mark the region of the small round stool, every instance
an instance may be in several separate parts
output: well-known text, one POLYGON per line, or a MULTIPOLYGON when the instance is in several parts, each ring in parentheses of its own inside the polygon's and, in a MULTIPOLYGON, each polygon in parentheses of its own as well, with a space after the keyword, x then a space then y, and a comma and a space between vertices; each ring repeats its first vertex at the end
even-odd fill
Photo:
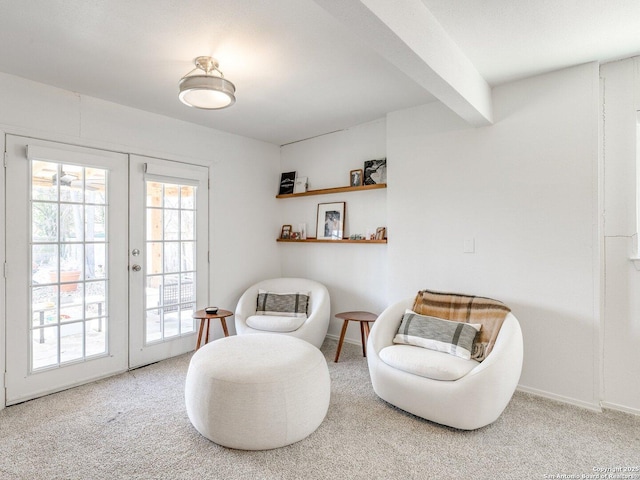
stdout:
POLYGON ((218 444, 231 448, 246 450, 265 450, 285 446, 304 439, 318 428, 326 416, 330 398, 330 379, 326 361, 322 353, 308 342, 291 336, 275 334, 255 334, 221 338, 203 346, 192 357, 186 377, 185 396, 187 414, 194 427, 205 437, 218 444))

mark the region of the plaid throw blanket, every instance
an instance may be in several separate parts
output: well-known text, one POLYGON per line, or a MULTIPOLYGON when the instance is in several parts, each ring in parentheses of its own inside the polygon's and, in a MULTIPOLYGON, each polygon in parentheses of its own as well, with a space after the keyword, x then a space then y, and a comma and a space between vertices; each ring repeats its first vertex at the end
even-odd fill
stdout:
POLYGON ((422 315, 426 315, 453 321, 477 324, 483 324, 474 344, 471 359, 481 362, 491 352, 499 331, 510 308, 501 302, 493 299, 481 297, 423 290, 418 292, 413 307, 413 311, 422 315))

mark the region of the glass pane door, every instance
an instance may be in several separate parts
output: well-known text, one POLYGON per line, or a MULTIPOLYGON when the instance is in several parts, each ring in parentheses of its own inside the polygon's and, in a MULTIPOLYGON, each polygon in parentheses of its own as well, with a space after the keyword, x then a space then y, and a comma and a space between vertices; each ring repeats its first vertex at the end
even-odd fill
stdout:
POLYGON ((32 321, 30 325, 31 349, 31 371, 60 366, 68 362, 83 361, 90 357, 107 354, 108 308, 108 265, 106 256, 108 249, 108 229, 107 216, 108 200, 107 169, 35 160, 31 160, 31 261, 30 304, 32 321))
POLYGON ((196 269, 197 261, 196 228, 197 186, 148 180, 145 183, 146 211, 145 248, 146 252, 145 285, 145 344, 162 341, 181 335, 194 333, 195 325, 192 316, 195 310, 197 284, 196 269))
POLYGON ((208 167, 145 157, 130 155, 130 270, 129 274, 130 318, 129 336, 130 342, 130 366, 135 367, 191 351, 195 348, 196 324, 192 316, 197 307, 202 308, 207 304, 209 271, 208 256, 208 167))
POLYGON ((12 404, 126 370, 128 310, 127 261, 128 197, 117 193, 128 184, 128 159, 127 155, 15 136, 7 136, 7 215, 7 280, 6 285, 7 329, 7 404, 12 404))

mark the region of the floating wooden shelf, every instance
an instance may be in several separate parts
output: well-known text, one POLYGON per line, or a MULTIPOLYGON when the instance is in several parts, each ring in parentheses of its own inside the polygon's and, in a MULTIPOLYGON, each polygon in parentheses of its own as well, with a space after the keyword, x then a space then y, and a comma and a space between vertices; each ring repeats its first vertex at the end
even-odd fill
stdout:
POLYGON ((387 244, 387 239, 381 240, 362 240, 340 239, 330 240, 322 239, 318 239, 314 237, 310 237, 306 239, 277 239, 278 242, 295 243, 349 243, 372 244, 387 244))
POLYGON ((314 190, 310 190, 306 192, 301 193, 287 194, 282 194, 276 195, 276 198, 290 198, 306 196, 317 195, 323 195, 328 194, 370 190, 378 189, 387 188, 387 184, 386 183, 382 184, 367 185, 354 187, 349 186, 345 187, 338 187, 314 190))

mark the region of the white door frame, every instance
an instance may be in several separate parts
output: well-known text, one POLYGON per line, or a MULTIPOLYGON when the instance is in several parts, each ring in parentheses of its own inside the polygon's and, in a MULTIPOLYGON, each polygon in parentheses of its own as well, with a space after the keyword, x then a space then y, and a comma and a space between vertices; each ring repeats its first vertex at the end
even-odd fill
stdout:
POLYGON ((197 185, 197 213, 203 221, 196 221, 196 252, 194 252, 197 264, 196 299, 195 309, 202 308, 208 303, 210 274, 209 273, 209 190, 208 186, 209 170, 206 166, 137 155, 130 155, 130 187, 129 200, 130 204, 129 257, 130 268, 129 275, 129 342, 129 367, 134 368, 167 358, 189 352, 195 348, 197 325, 193 332, 158 343, 146 344, 144 323, 145 307, 146 255, 145 246, 146 210, 144 194, 146 180, 150 178, 162 182, 181 184, 190 181, 192 185, 197 185), (135 264, 143 267, 136 271, 131 267, 135 264), (136 256, 132 255, 135 248, 141 252, 136 256))
MULTIPOLYGON (((6 189, 5 168, 0 168, 0 184, 3 189, 3 193, 0 197, 0 295, 0 377, 2 380, 0 382, 1 393, 0 410, 4 409, 6 402, 6 375, 5 377, 6 365, 5 361, 6 355, 5 349, 6 343, 6 295, 5 274, 4 269, 6 258, 5 229, 6 189)), ((3 163, 4 161, 5 143, 6 133, 0 129, 0 151, 3 155, 3 163)))
MULTIPOLYGON (((17 309, 28 308, 31 304, 29 289, 32 280, 28 266, 30 254, 25 247, 30 244, 30 201, 28 196, 31 171, 29 157, 55 162, 92 166, 109 169, 108 198, 108 278, 109 291, 107 313, 109 320, 107 332, 108 354, 54 368, 48 368, 35 372, 30 372, 30 327, 18 320, 12 323, 5 322, 6 366, 10 376, 5 375, 5 387, 11 388, 11 398, 5 393, 5 403, 16 403, 127 370, 128 366, 128 305, 121 300, 128 295, 127 280, 127 262, 128 198, 117 193, 128 184, 128 158, 124 154, 87 147, 74 146, 53 141, 35 139, 19 135, 11 135, 12 141, 5 144, 11 149, 9 156, 9 169, 14 172, 17 181, 7 186, 5 195, 23 199, 16 202, 9 215, 5 214, 5 222, 13 217, 15 241, 24 242, 7 260, 9 278, 15 279, 5 285, 5 295, 17 309), (11 335, 11 342, 7 341, 11 335)), ((6 301, 4 309, 9 309, 6 301)))
MULTIPOLYGON (((2 124, 0 128, 0 153, 5 151, 5 140, 7 135, 24 136, 42 140, 70 145, 97 149, 115 153, 134 154, 164 159, 177 162, 184 162, 210 168, 211 163, 200 158, 172 154, 167 152, 151 151, 147 148, 133 145, 123 145, 101 140, 93 140, 72 135, 61 134, 53 131, 39 131, 32 128, 2 124)), ((0 410, 6 407, 6 360, 6 283, 3 268, 6 258, 6 211, 7 205, 5 192, 0 198, 0 387, 1 391, 0 398, 0 410)), ((4 168, 0 168, 0 185, 6 188, 6 177, 4 168)), ((209 291, 211 287, 210 270, 207 279, 209 291)), ((208 204, 209 211, 211 208, 211 199, 209 195, 208 204)))

